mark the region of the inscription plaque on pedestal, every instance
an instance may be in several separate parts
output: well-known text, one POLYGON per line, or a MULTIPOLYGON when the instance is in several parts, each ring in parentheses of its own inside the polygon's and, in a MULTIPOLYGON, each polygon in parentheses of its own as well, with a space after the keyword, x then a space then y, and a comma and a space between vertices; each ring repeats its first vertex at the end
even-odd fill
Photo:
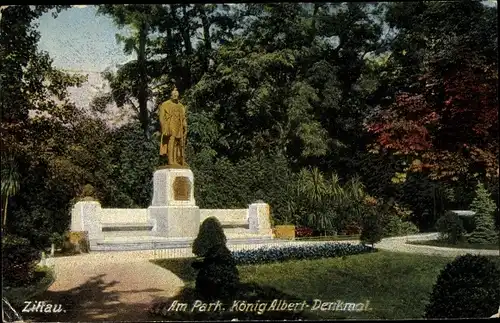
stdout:
POLYGON ((191 184, 189 178, 187 177, 181 176, 177 176, 173 182, 174 200, 186 201, 189 200, 190 196, 190 188, 191 184))

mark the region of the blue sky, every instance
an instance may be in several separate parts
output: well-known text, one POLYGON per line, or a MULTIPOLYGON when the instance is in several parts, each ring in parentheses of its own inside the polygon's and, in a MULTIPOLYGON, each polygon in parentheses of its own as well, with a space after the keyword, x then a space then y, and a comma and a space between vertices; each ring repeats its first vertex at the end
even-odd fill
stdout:
POLYGON ((81 6, 84 8, 72 8, 62 11, 55 20, 50 13, 44 14, 37 22, 39 25, 38 29, 41 35, 39 45, 39 49, 48 51, 54 61, 54 65, 59 68, 71 70, 88 71, 94 71, 99 72, 110 66, 124 62, 131 59, 124 54, 121 45, 116 44, 115 33, 124 33, 114 25, 111 19, 105 16, 96 16, 96 8, 93 6, 81 6))
MULTIPOLYGON (((41 37, 39 45, 40 49, 48 51, 52 58, 56 67, 69 70, 101 72, 106 68, 116 64, 125 62, 131 59, 124 54, 121 45, 116 44, 115 34, 124 32, 116 27, 110 18, 96 15, 96 6, 78 6, 62 11, 55 20, 50 13, 46 13, 38 20, 41 37)), ((496 0, 483 1, 486 5, 493 6, 497 5, 496 0)))

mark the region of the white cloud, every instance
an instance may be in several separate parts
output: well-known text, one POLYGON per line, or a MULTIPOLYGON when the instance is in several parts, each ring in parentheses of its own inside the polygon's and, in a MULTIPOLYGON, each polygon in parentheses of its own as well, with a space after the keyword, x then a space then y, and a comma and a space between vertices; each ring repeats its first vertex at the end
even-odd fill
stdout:
POLYGON ((85 5, 74 5, 71 7, 80 8, 85 8, 89 6, 85 5))

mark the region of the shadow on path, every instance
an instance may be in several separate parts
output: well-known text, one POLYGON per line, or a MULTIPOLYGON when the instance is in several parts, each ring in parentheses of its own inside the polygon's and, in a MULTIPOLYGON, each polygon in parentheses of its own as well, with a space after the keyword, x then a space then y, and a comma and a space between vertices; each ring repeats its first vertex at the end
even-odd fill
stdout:
POLYGON ((34 301, 45 301, 52 304, 60 304, 62 308, 62 313, 25 313, 21 312, 22 308, 18 309, 23 319, 45 322, 50 321, 138 321, 152 320, 148 316, 147 309, 149 302, 140 303, 142 302, 131 303, 120 301, 127 298, 127 294, 142 293, 152 293, 161 292, 161 289, 152 288, 140 290, 129 290, 123 291, 114 289, 120 282, 118 281, 104 282, 105 273, 90 278, 88 281, 81 285, 72 289, 61 291, 48 291, 37 297, 34 301))

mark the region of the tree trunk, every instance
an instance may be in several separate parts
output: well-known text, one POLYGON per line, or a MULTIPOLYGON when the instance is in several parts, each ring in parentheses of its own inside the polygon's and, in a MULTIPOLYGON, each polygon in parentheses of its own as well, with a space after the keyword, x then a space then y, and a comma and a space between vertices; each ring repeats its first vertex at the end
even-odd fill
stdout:
POLYGON ((205 72, 208 71, 210 56, 212 49, 210 30, 210 22, 206 13, 204 6, 204 4, 200 4, 196 6, 198 10, 199 11, 202 22, 203 30, 204 41, 205 51, 206 49, 204 60, 204 68, 205 72))
POLYGON ((198 5, 198 8, 202 22, 203 29, 204 41, 205 48, 208 52, 212 50, 211 38, 210 31, 210 22, 207 15, 203 4, 199 4, 201 5, 198 5))
POLYGON ((170 26, 166 29, 167 38, 165 51, 166 51, 169 58, 172 59, 173 55, 173 43, 172 30, 170 26))
POLYGON ((314 6, 313 15, 312 17, 311 30, 309 42, 312 44, 316 36, 317 30, 317 16, 320 6, 320 4, 319 3, 315 3, 314 6))
POLYGON ((190 36, 189 21, 189 19, 187 15, 186 4, 182 5, 182 12, 183 14, 181 27, 181 31, 185 46, 186 53, 187 55, 191 55, 193 53, 193 49, 190 36))
POLYGON ((3 221, 3 227, 5 231, 6 228, 6 220, 7 216, 8 202, 8 198, 9 200, 8 195, 5 200, 4 208, 3 221))
POLYGON ((149 131, 149 115, 147 107, 148 94, 147 93, 148 79, 147 81, 146 54, 146 47, 148 32, 149 27, 144 23, 140 25, 139 36, 138 56, 139 80, 139 89, 138 93, 139 109, 139 119, 145 135, 148 137, 149 131))
MULTIPOLYGON (((164 49, 164 52, 168 54, 167 55, 168 59, 172 59, 174 55, 172 28, 173 24, 172 25, 171 21, 175 22, 176 20, 174 16, 175 16, 174 9, 171 5, 165 5, 165 11, 166 21, 164 26, 166 34, 166 41, 164 49)), ((164 30, 160 30, 161 33, 164 30)))

